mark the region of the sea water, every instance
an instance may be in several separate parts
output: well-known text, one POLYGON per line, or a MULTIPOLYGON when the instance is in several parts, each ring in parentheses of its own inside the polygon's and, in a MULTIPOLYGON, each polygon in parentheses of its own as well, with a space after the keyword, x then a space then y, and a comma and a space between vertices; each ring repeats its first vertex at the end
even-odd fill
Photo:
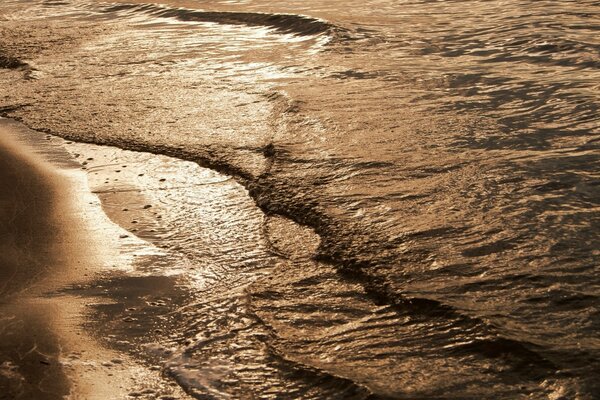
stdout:
MULTIPOLYGON (((162 198, 161 227, 145 236, 173 252, 173 269, 186 259, 185 292, 170 335, 149 339, 137 351, 153 359, 191 395, 221 398, 475 398, 594 399, 600 391, 599 295, 600 233, 600 40, 600 4, 596 1, 383 1, 162 0, 159 5, 142 2, 3 0, 0 13, 0 111, 36 129, 74 140, 179 158, 223 174, 205 177, 211 185, 162 198)), ((184 187, 206 171, 189 167, 189 174, 169 181, 184 187)), ((156 274, 169 274, 168 262, 156 274)), ((128 219, 121 223, 136 232, 128 219)))

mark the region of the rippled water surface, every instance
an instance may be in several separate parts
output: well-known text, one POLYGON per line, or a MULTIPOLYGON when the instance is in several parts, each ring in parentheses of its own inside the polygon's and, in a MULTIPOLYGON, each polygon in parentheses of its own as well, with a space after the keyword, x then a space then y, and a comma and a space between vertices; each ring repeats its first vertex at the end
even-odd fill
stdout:
MULTIPOLYGON (((120 209, 108 213, 125 228, 173 253, 161 270, 196 268, 189 276, 172 338, 144 344, 181 386, 194 396, 277 398, 478 398, 594 399, 600 391, 599 295, 600 235, 600 4, 596 1, 263 1, 162 0, 159 5, 143 2, 3 0, 0 17, 0 111, 36 129, 76 140, 177 157, 228 175, 211 174, 191 163, 176 172, 179 189, 156 192, 161 219, 137 229, 120 209)), ((151 170, 169 175, 169 163, 139 164, 132 179, 151 170)), ((104 197, 105 207, 123 202, 112 183, 104 197)), ((125 152, 101 166, 122 164, 125 152)), ((150 189, 157 182, 140 182, 150 189)))

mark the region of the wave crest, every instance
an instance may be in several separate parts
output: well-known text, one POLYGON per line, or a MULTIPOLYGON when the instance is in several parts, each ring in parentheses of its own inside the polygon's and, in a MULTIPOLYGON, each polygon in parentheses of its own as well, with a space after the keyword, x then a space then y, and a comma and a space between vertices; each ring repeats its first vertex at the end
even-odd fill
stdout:
POLYGON ((221 24, 255 26, 261 26, 271 28, 282 33, 288 33, 303 36, 309 36, 327 33, 340 33, 346 30, 323 20, 302 15, 290 14, 273 14, 267 13, 245 12, 205 11, 180 8, 171 8, 155 5, 146 5, 124 4, 108 7, 105 12, 122 13, 145 13, 155 17, 171 18, 186 22, 190 21, 199 22, 209 22, 221 24))

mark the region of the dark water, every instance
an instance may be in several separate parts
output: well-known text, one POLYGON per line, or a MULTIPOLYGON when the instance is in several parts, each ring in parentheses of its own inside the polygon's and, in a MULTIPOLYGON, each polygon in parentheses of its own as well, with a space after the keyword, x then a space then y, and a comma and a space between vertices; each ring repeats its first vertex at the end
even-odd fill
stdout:
POLYGON ((265 215, 249 210, 247 203, 223 200, 222 209, 241 210, 236 218, 207 222, 221 209, 213 204, 203 213, 201 197, 166 204, 174 223, 154 239, 197 265, 213 264, 211 283, 197 286, 198 297, 189 299, 175 334, 160 345, 175 348, 163 366, 191 395, 224 398, 474 398, 594 399, 600 392, 600 278, 600 3, 596 1, 224 1, 164 0, 165 5, 107 3, 98 1, 3 1, 0 11, 0 110, 33 128, 77 140, 175 156, 235 176, 265 215), (222 225, 235 227, 235 236, 209 234, 222 225))

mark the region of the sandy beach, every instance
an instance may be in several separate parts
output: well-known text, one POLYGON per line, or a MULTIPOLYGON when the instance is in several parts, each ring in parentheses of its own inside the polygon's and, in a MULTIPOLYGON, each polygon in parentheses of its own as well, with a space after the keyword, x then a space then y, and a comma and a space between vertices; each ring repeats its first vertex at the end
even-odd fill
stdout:
MULTIPOLYGON (((117 399, 141 393, 186 398, 182 391, 165 383, 159 372, 150 370, 128 355, 103 345, 84 325, 93 304, 116 304, 118 300, 100 293, 98 281, 107 270, 107 266, 118 261, 120 230, 107 219, 96 196, 89 192, 86 175, 79 164, 62 148, 45 135, 33 132, 12 121, 0 120, 0 201, 1 273, 0 319, 2 323, 0 334, 0 383, 2 399, 55 399, 59 398, 86 399, 117 399)), ((121 318, 116 311, 105 316, 109 320, 121 318)))
POLYGON ((45 169, 42 162, 18 144, 7 138, 6 122, 0 132, 0 197, 2 205, 0 232, 2 247, 0 254, 2 287, 0 316, 3 322, 0 352, 3 360, 1 374, 2 386, 9 388, 2 396, 8 400, 24 393, 32 397, 48 398, 67 394, 69 390, 68 380, 58 362, 60 347, 55 333, 49 327, 53 315, 47 315, 47 307, 35 307, 35 297, 45 285, 39 283, 50 274, 58 275, 73 267, 59 262, 65 255, 65 249, 55 239, 65 232, 65 225, 57 219, 57 213, 64 212, 65 201, 60 192, 65 186, 45 169), (37 286, 37 290, 32 290, 32 286, 37 286))

